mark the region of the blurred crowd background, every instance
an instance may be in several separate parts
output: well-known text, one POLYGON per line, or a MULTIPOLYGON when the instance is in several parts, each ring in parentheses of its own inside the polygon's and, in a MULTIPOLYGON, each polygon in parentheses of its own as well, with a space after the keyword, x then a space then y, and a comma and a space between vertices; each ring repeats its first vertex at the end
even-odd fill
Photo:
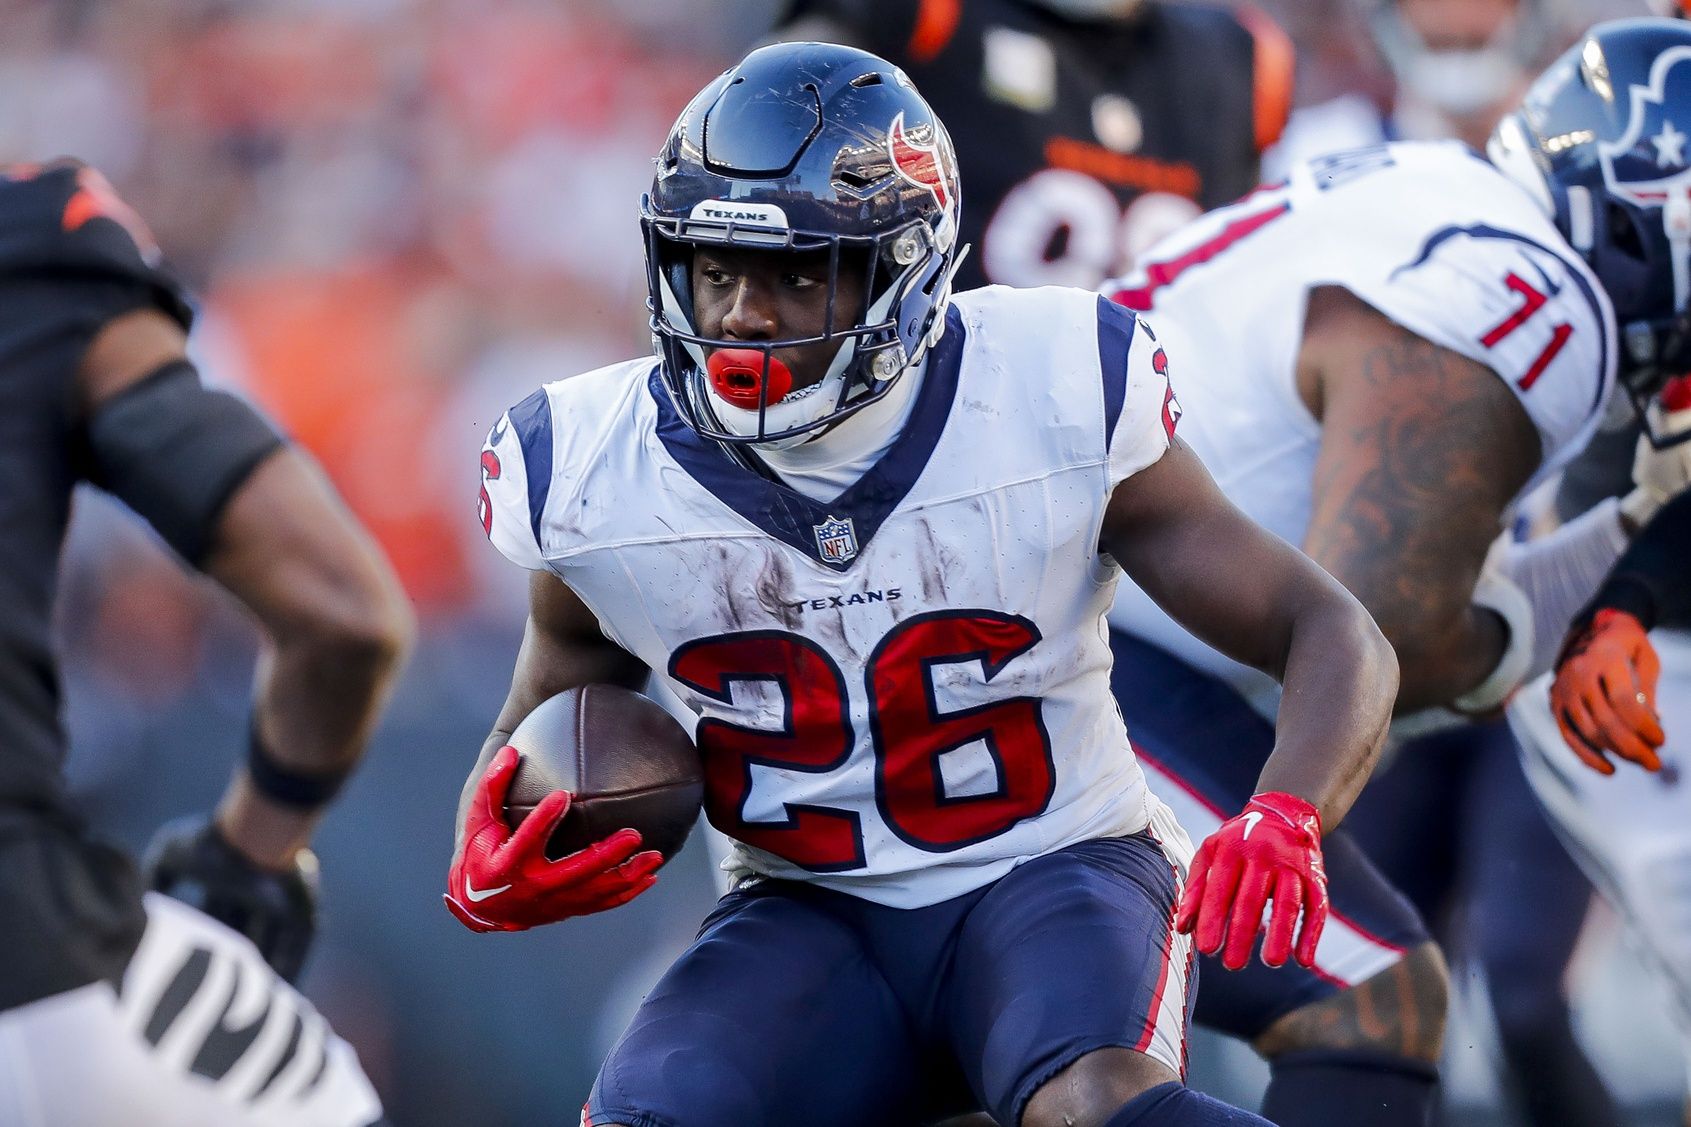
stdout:
MULTIPOLYGON (((502 699, 522 626, 525 577, 485 544, 475 515, 476 451, 497 414, 539 384, 647 350, 636 204, 658 144, 687 97, 770 27, 778 0, 0 0, 0 161, 74 155, 100 167, 148 220, 199 304, 194 346, 207 374, 252 396, 315 454, 393 559, 422 617, 421 646, 363 770, 322 831, 327 920, 305 987, 358 1050, 399 1125, 573 1122, 602 1054, 647 986, 686 942, 715 895, 708 857, 697 839, 666 871, 654 892, 618 912, 524 935, 474 937, 439 906, 458 789, 502 699)), ((163 818, 212 804, 243 741, 254 633, 208 586, 184 576, 143 527, 109 500, 79 498, 62 619, 76 784, 98 829, 136 848, 163 818)), ((1581 1035, 1640 1123, 1671 1122, 1684 1083, 1668 1022, 1625 956, 1619 924, 1598 907, 1572 971, 1581 1035)), ((1390 84, 1352 0, 1261 0, 1299 49, 1298 104, 1390 97, 1390 84)), ((1467 1004, 1451 1039, 1450 1086, 1461 1123, 1500 1123, 1484 1006, 1467 1004)), ((1265 1074, 1246 1051, 1200 1039, 1193 1079, 1244 1101, 1265 1074)), ((1595 18, 1644 12, 1644 0, 1568 0, 1553 9, 1562 43, 1595 18)))

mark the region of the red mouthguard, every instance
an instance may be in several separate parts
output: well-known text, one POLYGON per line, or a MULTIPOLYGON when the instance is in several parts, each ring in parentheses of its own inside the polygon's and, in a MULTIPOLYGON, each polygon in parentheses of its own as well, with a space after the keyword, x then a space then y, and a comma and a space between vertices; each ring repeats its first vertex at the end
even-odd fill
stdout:
POLYGON ((759 349, 717 349, 707 357, 706 370, 713 388, 718 396, 733 406, 756 411, 761 403, 773 405, 786 396, 792 389, 793 377, 786 363, 768 354, 766 376, 766 354, 759 349), (767 395, 764 387, 767 377, 767 395))
POLYGON ((1660 394, 1659 398, 1663 407, 1671 412, 1691 408, 1691 375, 1683 375, 1669 381, 1660 394))

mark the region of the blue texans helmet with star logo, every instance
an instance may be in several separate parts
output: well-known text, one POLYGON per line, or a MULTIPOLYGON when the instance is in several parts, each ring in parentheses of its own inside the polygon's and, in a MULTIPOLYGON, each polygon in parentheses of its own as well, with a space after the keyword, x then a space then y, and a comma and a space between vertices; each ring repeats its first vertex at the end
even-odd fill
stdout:
POLYGON ((681 418, 706 437, 732 444, 802 441, 883 397, 941 335, 960 250, 957 240, 960 200, 956 158, 947 131, 901 70, 878 56, 832 43, 781 43, 757 49, 702 90, 682 113, 660 151, 652 188, 642 201, 652 333, 664 380, 681 418), (828 327, 819 337, 749 342, 705 338, 697 329, 689 267, 694 250, 705 245, 829 253, 828 327), (823 341, 838 342, 833 363, 821 383, 790 391, 774 352, 823 341), (846 269, 865 269, 866 309, 854 312, 834 308, 839 278, 846 269))
POLYGON ((1532 85, 1519 109, 1501 120, 1487 147, 1492 162, 1528 190, 1551 215, 1568 242, 1586 258, 1613 303, 1621 334, 1621 379, 1640 411, 1670 378, 1691 371, 1691 23, 1673 19, 1631 19, 1598 24, 1563 55, 1532 85))

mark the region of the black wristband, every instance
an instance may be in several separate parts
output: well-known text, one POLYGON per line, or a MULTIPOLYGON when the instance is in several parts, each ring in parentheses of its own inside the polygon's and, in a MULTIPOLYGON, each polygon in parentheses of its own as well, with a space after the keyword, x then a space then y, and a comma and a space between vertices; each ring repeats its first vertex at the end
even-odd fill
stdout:
POLYGON ((260 794, 280 804, 303 810, 313 810, 324 806, 334 798, 351 774, 352 767, 324 774, 306 774, 277 762, 264 747, 255 721, 251 730, 246 770, 254 787, 260 794))
POLYGON ((1646 631, 1653 629, 1657 621, 1657 601, 1650 585, 1639 577, 1629 574, 1617 574, 1610 577, 1600 589, 1585 617, 1589 619, 1600 609, 1611 609, 1624 612, 1631 615, 1638 620, 1646 631))

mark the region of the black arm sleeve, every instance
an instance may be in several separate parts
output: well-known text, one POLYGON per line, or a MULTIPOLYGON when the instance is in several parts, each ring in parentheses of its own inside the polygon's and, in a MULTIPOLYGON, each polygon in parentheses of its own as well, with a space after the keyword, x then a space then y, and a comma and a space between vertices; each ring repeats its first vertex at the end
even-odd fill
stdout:
POLYGON ((245 402, 225 392, 204 387, 191 364, 179 360, 156 371, 103 404, 86 425, 91 482, 111 492, 147 520, 186 561, 198 567, 214 542, 217 523, 228 500, 263 459, 284 444, 276 430, 245 402))
POLYGON ((1691 492, 1683 492, 1666 504, 1635 538, 1597 594, 1591 609, 1620 609, 1636 616, 1648 629, 1658 625, 1677 627, 1691 626, 1691 492))

